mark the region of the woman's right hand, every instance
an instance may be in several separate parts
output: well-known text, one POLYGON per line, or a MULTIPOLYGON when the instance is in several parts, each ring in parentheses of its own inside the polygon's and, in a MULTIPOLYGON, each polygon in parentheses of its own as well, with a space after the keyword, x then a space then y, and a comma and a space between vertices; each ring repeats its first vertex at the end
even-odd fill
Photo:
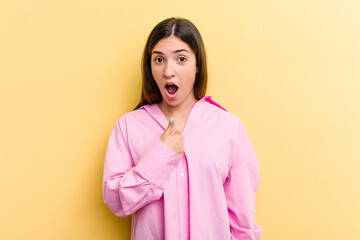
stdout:
POLYGON ((169 124, 166 130, 161 134, 160 139, 170 148, 178 154, 178 155, 183 156, 184 148, 184 142, 182 138, 182 132, 178 130, 173 133, 173 132, 175 128, 175 122, 173 121, 174 122, 169 122, 169 124))

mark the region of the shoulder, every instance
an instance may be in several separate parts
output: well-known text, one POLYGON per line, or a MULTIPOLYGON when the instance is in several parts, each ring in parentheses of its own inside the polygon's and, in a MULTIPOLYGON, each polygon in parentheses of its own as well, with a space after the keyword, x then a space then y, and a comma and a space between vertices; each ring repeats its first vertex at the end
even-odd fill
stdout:
POLYGON ((146 111, 143 107, 126 113, 120 116, 117 121, 117 125, 121 128, 127 128, 129 124, 130 125, 138 123, 142 121, 146 121, 147 117, 149 116, 146 111))
POLYGON ((243 127, 243 123, 242 122, 238 116, 228 111, 227 109, 211 98, 211 96, 206 96, 208 97, 205 97, 206 104, 208 105, 207 110, 207 112, 212 116, 210 117, 215 117, 223 123, 229 126, 240 128, 238 127, 243 127))
POLYGON ((120 119, 122 118, 129 119, 138 119, 142 118, 147 115, 147 113, 144 107, 141 107, 141 108, 128 112, 121 116, 120 119))

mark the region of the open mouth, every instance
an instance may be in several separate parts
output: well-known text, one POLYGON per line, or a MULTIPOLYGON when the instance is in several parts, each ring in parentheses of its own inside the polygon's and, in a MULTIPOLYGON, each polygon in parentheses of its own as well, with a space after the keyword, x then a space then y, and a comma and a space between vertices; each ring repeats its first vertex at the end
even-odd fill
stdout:
POLYGON ((177 92, 178 88, 179 87, 174 84, 170 83, 168 84, 166 84, 165 88, 167 92, 171 95, 175 94, 177 92))

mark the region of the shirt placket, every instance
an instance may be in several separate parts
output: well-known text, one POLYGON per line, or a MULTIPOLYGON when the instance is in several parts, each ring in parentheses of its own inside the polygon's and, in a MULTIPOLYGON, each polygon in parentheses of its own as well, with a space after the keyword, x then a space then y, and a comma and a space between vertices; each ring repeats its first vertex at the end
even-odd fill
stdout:
POLYGON ((188 192, 188 178, 187 161, 185 153, 184 156, 182 160, 177 166, 176 171, 177 175, 176 180, 177 178, 178 197, 179 209, 179 220, 180 238, 183 239, 189 239, 189 208, 188 203, 189 205, 188 192))

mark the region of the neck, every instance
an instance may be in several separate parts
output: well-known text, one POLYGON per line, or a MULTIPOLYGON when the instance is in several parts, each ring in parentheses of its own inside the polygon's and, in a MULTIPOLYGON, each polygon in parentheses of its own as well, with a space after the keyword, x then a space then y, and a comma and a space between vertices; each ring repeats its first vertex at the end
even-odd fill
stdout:
POLYGON ((172 106, 168 104, 163 100, 158 104, 159 108, 161 109, 164 114, 166 118, 181 116, 187 117, 193 106, 194 106, 197 101, 197 100, 194 96, 190 95, 184 102, 179 105, 175 106, 172 106))

